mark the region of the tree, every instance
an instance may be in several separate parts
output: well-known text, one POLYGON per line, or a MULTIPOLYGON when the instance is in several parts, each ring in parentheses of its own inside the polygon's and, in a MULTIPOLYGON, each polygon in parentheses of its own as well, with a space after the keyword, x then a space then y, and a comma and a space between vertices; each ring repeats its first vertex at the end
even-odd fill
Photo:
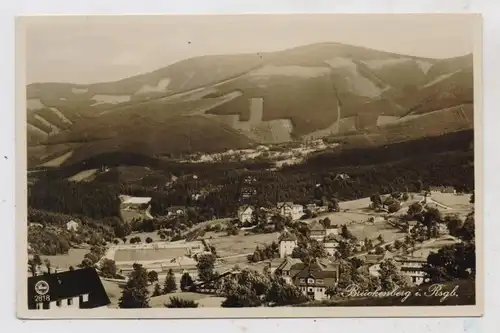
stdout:
POLYGON ((429 280, 432 283, 437 283, 462 279, 474 279, 476 271, 476 260, 475 243, 457 243, 459 244, 449 245, 439 249, 437 253, 431 252, 427 258, 427 262, 424 266, 425 278, 429 280))
POLYGON ((407 201, 409 198, 409 196, 407 192, 404 192, 402 196, 402 200, 405 201, 407 201))
POLYGON ((393 213, 397 212, 401 209, 401 205, 399 201, 395 200, 393 202, 388 205, 388 211, 389 213, 393 213))
POLYGON ((80 268, 88 268, 93 267, 95 266, 94 262, 93 262, 88 258, 84 258, 80 264, 79 265, 80 268))
POLYGON ((35 263, 33 259, 30 259, 29 258, 28 263, 29 270, 32 275, 32 276, 36 276, 37 272, 37 270, 38 266, 35 263))
POLYGON ((325 219, 321 220, 320 221, 321 224, 326 228, 330 228, 331 224, 331 220, 327 217, 325 219))
POLYGON ((375 249, 375 254, 380 255, 380 254, 384 254, 385 252, 385 251, 381 246, 377 246, 375 249))
POLYGON ((197 268, 198 270, 198 276, 201 281, 206 282, 213 280, 216 276, 214 269, 216 258, 213 254, 203 254, 198 256, 197 268))
POLYGON ((116 276, 117 272, 117 268, 114 260, 109 259, 105 258, 102 262, 100 268, 100 272, 103 277, 108 278, 113 278, 116 276))
POLYGON ((122 239, 123 243, 126 243, 127 241, 127 237, 123 237, 122 239))
POLYGON ((381 261, 379 273, 380 286, 383 291, 389 291, 394 290, 395 286, 402 287, 406 287, 408 284, 404 277, 400 272, 392 260, 386 260, 382 262, 381 261))
POLYGON ((151 237, 147 237, 145 241, 147 242, 145 243, 149 243, 148 244, 153 242, 152 238, 151 237))
POLYGON ((377 208, 381 206, 382 206, 382 199, 379 193, 377 193, 370 196, 370 199, 372 203, 372 208, 376 209, 377 208))
POLYGON ((133 270, 130 274, 127 283, 124 288, 122 295, 119 301, 119 308, 149 308, 149 293, 147 287, 148 283, 147 272, 142 265, 138 264, 133 264, 133 270))
POLYGON ((152 297, 154 297, 159 296, 163 294, 160 286, 159 283, 156 283, 154 287, 153 294, 152 292, 152 297))
POLYGON ((425 213, 424 211, 423 218, 423 224, 429 228, 436 225, 436 224, 442 220, 442 216, 440 211, 436 208, 428 208, 425 213))
POLYGON ((69 271, 74 271, 74 267, 73 266, 69 266, 69 271))
POLYGON ((148 272, 148 280, 151 284, 158 281, 158 273, 154 270, 152 270, 148 272))
POLYGON ((414 203, 410 205, 407 212, 407 218, 411 220, 411 219, 415 219, 418 221, 422 220, 421 219, 421 215, 423 212, 423 207, 421 204, 417 203, 414 203))
POLYGON ((116 246, 117 245, 119 244, 119 240, 118 239, 114 239, 113 242, 116 246))
POLYGON ((444 222, 447 227, 449 232, 451 236, 459 237, 460 234, 464 223, 458 215, 459 214, 451 214, 446 216, 445 215, 444 222))
POLYGON ((473 192, 470 198, 469 202, 473 204, 475 203, 475 196, 473 192))
POLYGON ((334 198, 329 202, 328 207, 328 211, 331 212, 339 212, 340 210, 339 201, 335 198, 334 198))
POLYGON ((170 301, 166 306, 166 307, 171 308, 196 308, 200 305, 199 304, 192 300, 186 300, 176 297, 170 297, 170 301))
POLYGON ((342 241, 340 242, 339 243, 338 252, 337 252, 340 256, 340 257, 345 259, 346 258, 350 256, 352 252, 349 243, 345 242, 346 241, 342 241))
POLYGON ((356 240, 356 238, 351 232, 346 225, 342 225, 341 230, 341 236, 346 239, 349 240, 356 240))
POLYGON ((395 240, 394 243, 394 248, 397 250, 399 250, 402 246, 403 243, 399 240, 395 240))
POLYGON ((165 294, 171 293, 177 290, 177 286, 174 273, 172 269, 169 269, 169 270, 165 279, 163 291, 164 295, 165 294))
POLYGON ((302 303, 308 300, 307 298, 298 287, 292 284, 286 283, 282 278, 278 277, 273 277, 269 288, 265 296, 265 301, 269 304, 273 306, 283 306, 297 304, 302 303))
POLYGON ((299 245, 300 246, 295 247, 292 251, 291 257, 294 258, 300 259, 302 262, 307 263, 310 261, 311 257, 311 256, 308 250, 304 247, 299 245))
POLYGON ((185 291, 189 289, 189 288, 193 283, 193 281, 191 277, 188 272, 185 272, 181 277, 180 285, 181 291, 185 291))
POLYGON ((384 243, 384 239, 382 235, 380 233, 377 238, 377 239, 380 244, 384 243))

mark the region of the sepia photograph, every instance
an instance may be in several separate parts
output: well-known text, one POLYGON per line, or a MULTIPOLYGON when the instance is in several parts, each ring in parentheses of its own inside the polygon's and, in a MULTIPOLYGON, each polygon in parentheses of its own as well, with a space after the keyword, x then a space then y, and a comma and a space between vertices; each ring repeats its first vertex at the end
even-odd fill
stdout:
POLYGON ((270 14, 206 15, 26 16, 16 18, 16 148, 18 152, 16 188, 17 192, 17 312, 21 318, 132 318, 309 317, 482 315, 482 261, 481 16, 473 14, 270 14))

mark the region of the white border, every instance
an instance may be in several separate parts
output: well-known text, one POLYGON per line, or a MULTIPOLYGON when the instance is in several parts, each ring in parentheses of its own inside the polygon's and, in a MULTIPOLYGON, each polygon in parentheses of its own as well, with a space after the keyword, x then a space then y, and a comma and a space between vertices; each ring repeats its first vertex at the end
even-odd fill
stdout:
MULTIPOLYGON (((0 157, 1 164, 2 192, 0 199, 0 212, 4 226, 1 245, 6 248, 1 252, 8 269, 3 272, 14 271, 13 240, 13 218, 14 164, 13 125, 13 80, 14 62, 12 49, 13 41, 13 22, 12 18, 13 14, 72 13, 86 14, 93 13, 133 13, 196 12, 200 13, 215 12, 320 12, 324 11, 333 12, 423 12, 462 12, 467 10, 483 13, 484 21, 484 116, 485 179, 485 243, 486 289, 486 313, 484 322, 494 331, 495 312, 498 313, 498 288, 494 276, 498 274, 498 265, 494 265, 494 258, 498 258, 499 249, 494 237, 498 230, 493 216, 494 188, 500 188, 500 182, 497 173, 499 162, 495 153, 499 150, 495 141, 495 126, 500 123, 498 112, 492 108, 500 103, 495 103, 496 92, 500 91, 499 82, 498 59, 500 27, 496 18, 500 17, 499 5, 497 1, 401 1, 396 5, 394 1, 353 1, 338 3, 331 1, 213 1, 186 1, 170 3, 161 3, 144 0, 140 1, 113 1, 105 0, 69 2, 65 1, 45 1, 35 0, 7 4, 3 3, 2 13, 11 19, 1 21, 3 40, 7 50, 2 53, 2 87, 1 91, 4 114, 1 133, 3 137, 0 141, 1 152, 0 157), (492 310, 489 306, 495 306, 497 311, 492 310)), ((416 324, 425 324, 426 331, 475 331, 481 328, 483 320, 477 319, 418 319, 364 320, 364 326, 355 320, 319 320, 267 321, 240 321, 236 324, 234 320, 191 321, 170 321, 166 329, 173 330, 177 328, 185 330, 200 328, 222 330, 226 328, 239 329, 247 332, 262 330, 264 325, 269 329, 277 328, 292 331, 307 327, 307 330, 332 331, 339 329, 346 331, 356 330, 367 331, 421 332, 423 327, 416 324)), ((8 295, 14 296, 13 274, 4 273, 0 290, 9 304, 8 295)), ((52 322, 30 322, 27 329, 34 330, 30 325, 50 325, 50 331, 56 331, 59 327, 67 329, 82 330, 80 324, 68 326, 66 321, 52 322)), ((116 321, 93 322, 102 329, 118 329, 116 321)), ((15 319, 11 304, 8 312, 2 304, 2 315, 7 314, 10 323, 15 319)), ((129 321, 125 324, 132 329, 137 329, 138 322, 129 321)))

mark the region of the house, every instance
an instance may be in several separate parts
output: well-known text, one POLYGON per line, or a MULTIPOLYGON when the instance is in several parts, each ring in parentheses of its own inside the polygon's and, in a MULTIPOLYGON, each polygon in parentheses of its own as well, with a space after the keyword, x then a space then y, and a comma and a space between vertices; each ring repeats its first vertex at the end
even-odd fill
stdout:
POLYGON ((288 217, 292 219, 293 220, 297 220, 301 218, 304 214, 303 207, 302 205, 295 204, 292 202, 278 202, 277 207, 278 210, 280 215, 284 217, 288 217))
POLYGON ((335 256, 336 253, 340 244, 343 240, 341 236, 337 234, 338 235, 328 235, 324 238, 323 245, 327 253, 331 256, 335 256))
POLYGON ((168 208, 167 209, 167 216, 170 217, 175 217, 184 215, 186 211, 185 207, 179 206, 172 206, 168 208))
POLYGON ((315 203, 311 204, 307 204, 305 207, 307 211, 308 210, 312 213, 317 213, 318 207, 315 203))
POLYGON ((438 233, 440 235, 449 235, 449 231, 448 226, 444 223, 437 223, 438 233))
POLYGON ((330 261, 326 259, 322 259, 316 258, 308 264, 293 277, 293 282, 303 293, 305 295, 315 300, 322 300, 328 297, 326 294, 327 289, 335 287, 339 279, 339 264, 330 261))
POLYGON ((341 174, 337 174, 334 179, 335 180, 349 180, 350 178, 350 176, 348 174, 342 173, 341 174))
POLYGON ((111 302, 108 297, 95 268, 84 268, 75 270, 43 275, 34 276, 28 278, 28 309, 37 310, 56 310, 62 308, 87 309, 105 307, 111 302))
POLYGON ((74 232, 78 231, 79 227, 79 224, 73 220, 70 221, 66 223, 66 227, 68 231, 74 231, 74 232))
POLYGON ((431 193, 451 193, 456 194, 456 189, 450 186, 432 186, 430 187, 429 188, 431 193))
POLYGON ((326 228, 325 230, 326 232, 326 236, 333 235, 339 235, 339 229, 337 225, 331 225, 331 226, 326 228))
POLYGON ((287 231, 283 233, 282 233, 279 238, 279 248, 280 258, 284 258, 292 255, 293 251, 297 245, 297 238, 291 233, 287 231))
POLYGON ((396 263, 399 267, 401 274, 407 277, 409 282, 415 285, 419 285, 423 283, 425 279, 425 272, 423 271, 423 267, 427 260, 421 257, 400 256, 394 258, 396 263))
POLYGON ((274 274, 283 278, 285 282, 292 284, 293 282, 293 277, 297 274, 306 266, 301 260, 296 258, 286 257, 279 266, 275 269, 274 274))
POLYGON ((240 199, 243 200, 249 199, 251 197, 257 194, 257 190, 254 188, 249 188, 247 187, 242 189, 240 195, 240 199))
POLYGON ((240 207, 239 208, 237 213, 238 219, 241 223, 250 222, 251 222, 254 209, 251 206, 245 205, 240 207))
POLYGON ((313 220, 309 226, 310 234, 310 238, 314 239, 322 243, 326 235, 326 229, 321 223, 316 220, 313 220))

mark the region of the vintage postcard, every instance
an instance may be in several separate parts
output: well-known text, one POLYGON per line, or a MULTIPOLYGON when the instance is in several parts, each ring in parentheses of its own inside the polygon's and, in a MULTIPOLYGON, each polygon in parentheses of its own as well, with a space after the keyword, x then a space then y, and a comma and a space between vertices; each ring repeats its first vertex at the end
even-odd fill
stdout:
POLYGON ((17 96, 17 306, 19 318, 191 318, 409 316, 481 316, 483 311, 482 218, 481 16, 473 14, 304 14, 288 15, 228 15, 19 16, 16 22, 17 96))

